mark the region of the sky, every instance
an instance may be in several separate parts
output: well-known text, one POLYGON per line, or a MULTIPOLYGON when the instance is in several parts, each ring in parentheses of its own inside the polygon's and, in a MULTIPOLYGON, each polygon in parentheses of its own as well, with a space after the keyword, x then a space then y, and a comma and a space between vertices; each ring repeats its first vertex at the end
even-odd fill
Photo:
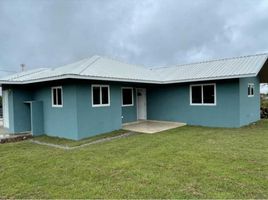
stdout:
POLYGON ((0 0, 0 77, 15 71, 19 71, 21 62, 25 64, 27 69, 42 67, 56 67, 95 55, 105 56, 129 63, 151 67, 173 65, 220 58, 254 54, 268 52, 268 0, 141 0, 7 0, 0 0))

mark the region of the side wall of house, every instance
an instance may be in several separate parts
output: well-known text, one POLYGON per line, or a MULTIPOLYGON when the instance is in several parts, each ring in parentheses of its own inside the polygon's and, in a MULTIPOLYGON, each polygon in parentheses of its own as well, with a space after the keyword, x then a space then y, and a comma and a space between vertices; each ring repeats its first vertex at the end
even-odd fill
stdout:
POLYGON ((132 122, 137 120, 136 99, 136 88, 141 86, 141 84, 136 84, 116 82, 102 81, 75 81, 77 97, 77 108, 78 130, 78 139, 81 139, 87 137, 120 129, 122 128, 122 123, 132 122), (96 107, 92 107, 92 85, 109 85, 110 91, 110 106, 96 107), (133 106, 122 107, 122 88, 129 87, 133 88, 133 99, 134 101, 133 106))
POLYGON ((111 131, 121 129, 123 123, 135 121, 137 120, 136 100, 136 90, 135 88, 140 86, 140 84, 135 84, 114 82, 94 81, 72 80, 67 80, 63 81, 56 81, 30 85, 26 86, 22 85, 3 87, 9 90, 9 119, 10 125, 9 132, 15 133, 26 131, 34 131, 37 135, 44 134, 54 136, 67 138, 75 140, 111 131), (110 106, 104 107, 93 107, 92 105, 91 88, 92 84, 109 85, 110 89, 110 106), (55 86, 62 86, 63 92, 63 107, 52 107, 51 87, 55 86), (133 87, 133 95, 134 105, 130 106, 122 107, 122 87, 133 87), (32 123, 39 124, 38 127, 31 127, 31 113, 33 117, 32 123), (41 104, 36 108, 37 103, 41 104), (31 106, 35 109, 31 111, 31 106))
POLYGON ((78 139, 77 126, 77 109, 76 86, 69 82, 52 82, 45 85, 41 85, 36 88, 34 94, 34 100, 43 102, 43 119, 44 125, 43 123, 44 134, 52 136, 62 137, 75 140, 78 139), (55 86, 62 86, 63 92, 63 107, 52 107, 52 103, 51 88, 51 87, 55 86))
MULTIPOLYGON (((58 81, 47 83, 37 84, 30 86, 4 86, 3 89, 8 89, 10 132, 22 132, 31 130, 31 122, 30 103, 26 104, 25 101, 40 101, 43 105, 38 107, 39 111, 43 106, 43 128, 44 134, 72 139, 76 140, 95 135, 115 130, 120 129, 123 123, 137 121, 136 96, 136 88, 147 88, 147 118, 150 120, 159 120, 184 122, 191 125, 198 125, 216 127, 238 127, 260 119, 259 110, 260 105, 259 92, 259 82, 258 78, 245 78, 210 82, 200 82, 180 84, 158 85, 135 84, 114 82, 72 80, 58 81), (190 105, 190 84, 203 84, 206 83, 216 83, 216 106, 194 105, 190 105), (93 84, 109 85, 110 89, 110 106, 104 107, 92 107, 91 86, 93 84), (63 107, 52 107, 51 86, 62 86, 63 90, 63 107), (134 101, 134 106, 122 107, 122 87, 133 87, 134 101), (254 97, 247 97, 247 89, 248 83, 254 83, 255 87, 255 93, 254 97)), ((37 110, 34 115, 39 115, 37 110)))
POLYGON ((260 120, 260 84, 259 77, 253 77, 249 78, 241 78, 239 82, 240 82, 240 126, 246 125, 253 122, 260 120), (248 84, 253 82, 254 86, 254 96, 249 97, 248 94, 248 84))
POLYGON ((96 82, 85 82, 77 83, 76 87, 77 91, 77 109, 78 131, 78 139, 79 139, 111 131, 121 129, 121 88, 118 83, 96 82), (92 107, 91 86, 92 84, 105 85, 109 85, 110 91, 110 106, 96 107, 92 107))
POLYGON ((239 119, 240 109, 239 102, 240 104, 239 91, 239 79, 231 79, 233 80, 228 80, 208 82, 201 82, 204 83, 216 83, 216 106, 196 105, 190 105, 190 84, 198 84, 200 83, 175 84, 156 86, 152 86, 148 91, 147 99, 148 115, 148 119, 154 120, 158 120, 175 121, 184 122, 190 125, 197 125, 215 127, 239 127, 240 123, 239 119))

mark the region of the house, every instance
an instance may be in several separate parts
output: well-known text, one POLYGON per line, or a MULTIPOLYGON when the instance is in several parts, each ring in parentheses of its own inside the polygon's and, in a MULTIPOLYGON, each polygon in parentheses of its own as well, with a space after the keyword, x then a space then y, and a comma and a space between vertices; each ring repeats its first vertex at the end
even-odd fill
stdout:
POLYGON ((268 82, 267 53, 248 56, 224 59, 168 67, 148 68, 123 63, 112 59, 96 56, 63 66, 51 69, 43 68, 25 71, 3 78, 0 81, 3 90, 4 126, 10 133, 17 133, 31 131, 33 135, 45 134, 77 140, 94 135, 120 129, 123 123, 132 122, 139 120, 156 120, 182 122, 192 125, 197 125, 215 127, 240 127, 259 120, 260 116, 260 93, 259 84, 268 82))

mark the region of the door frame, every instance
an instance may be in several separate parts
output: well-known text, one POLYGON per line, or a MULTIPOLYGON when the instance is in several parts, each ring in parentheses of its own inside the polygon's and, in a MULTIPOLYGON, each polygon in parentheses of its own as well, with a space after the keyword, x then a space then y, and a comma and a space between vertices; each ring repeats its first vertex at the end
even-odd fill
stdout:
POLYGON ((137 109, 136 107, 137 111, 137 120, 147 120, 147 89, 145 88, 136 88, 136 105, 137 109), (139 108, 138 97, 139 99, 138 94, 138 90, 144 90, 145 92, 145 119, 139 119, 139 108))

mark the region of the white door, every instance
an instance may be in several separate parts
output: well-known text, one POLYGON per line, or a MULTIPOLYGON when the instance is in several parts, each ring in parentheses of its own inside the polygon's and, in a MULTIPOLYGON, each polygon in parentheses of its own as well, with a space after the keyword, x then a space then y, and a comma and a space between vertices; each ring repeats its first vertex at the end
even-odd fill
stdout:
POLYGON ((9 117, 8 102, 8 90, 4 90, 2 93, 2 97, 3 113, 3 125, 5 128, 9 128, 9 117))
POLYGON ((146 94, 146 89, 142 88, 138 88, 137 91, 137 116, 138 120, 146 120, 147 118, 147 111, 146 94))

